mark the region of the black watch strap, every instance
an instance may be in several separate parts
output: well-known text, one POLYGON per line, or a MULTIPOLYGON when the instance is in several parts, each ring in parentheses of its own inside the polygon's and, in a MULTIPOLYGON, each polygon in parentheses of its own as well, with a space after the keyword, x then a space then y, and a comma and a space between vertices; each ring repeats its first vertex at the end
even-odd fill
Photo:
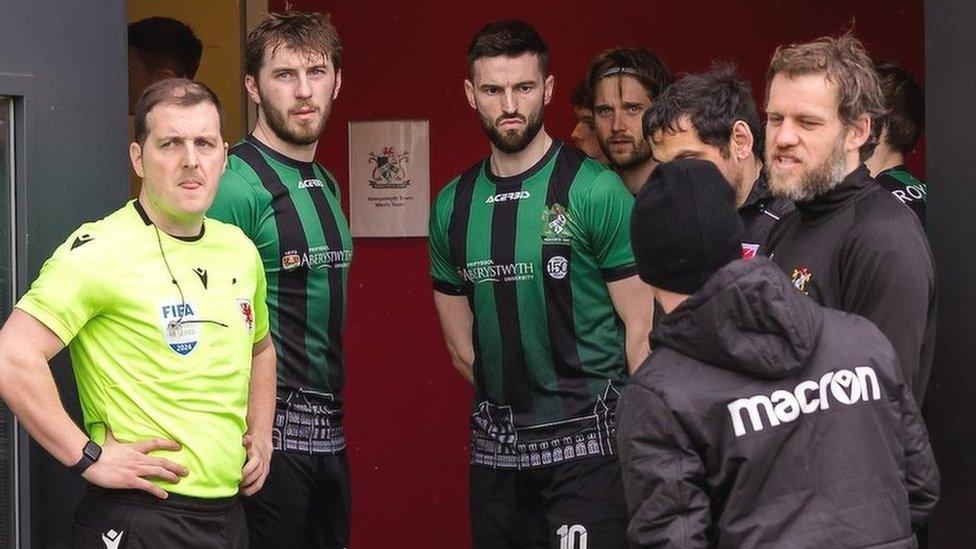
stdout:
POLYGON ((89 440, 83 448, 83 454, 80 460, 74 465, 70 467, 71 471, 78 475, 82 474, 93 464, 98 460, 103 449, 93 441, 89 440))

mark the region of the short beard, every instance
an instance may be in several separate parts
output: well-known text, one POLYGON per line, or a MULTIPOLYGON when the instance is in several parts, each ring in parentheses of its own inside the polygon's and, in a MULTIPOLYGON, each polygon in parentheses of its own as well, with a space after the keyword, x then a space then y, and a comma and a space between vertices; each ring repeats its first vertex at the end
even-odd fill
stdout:
POLYGON ((845 161, 844 141, 842 139, 837 141, 831 155, 823 162, 806 173, 802 175, 798 185, 791 185, 775 175, 772 167, 773 162, 767 159, 765 169, 770 188, 774 195, 798 202, 809 201, 833 189, 841 183, 847 175, 845 161))
POLYGON ((540 109, 533 117, 527 119, 525 129, 521 134, 498 130, 497 123, 506 118, 513 118, 503 116, 494 121, 484 116, 478 110, 478 118, 485 133, 493 145, 500 151, 506 154, 513 154, 522 151, 536 137, 542 126, 542 110, 540 109))
POLYGON ((651 156, 651 150, 650 143, 644 139, 636 140, 634 148, 627 157, 618 161, 611 153, 608 146, 605 146, 603 140, 597 139, 600 147, 606 157, 611 167, 618 172, 625 172, 635 168, 645 163, 651 156))
POLYGON ((326 106, 322 109, 320 123, 316 125, 299 125, 296 131, 288 127, 287 110, 283 113, 270 103, 258 87, 258 92, 261 102, 258 106, 272 132, 281 140, 292 145, 305 146, 316 143, 324 132, 330 115, 331 102, 327 102, 326 106))

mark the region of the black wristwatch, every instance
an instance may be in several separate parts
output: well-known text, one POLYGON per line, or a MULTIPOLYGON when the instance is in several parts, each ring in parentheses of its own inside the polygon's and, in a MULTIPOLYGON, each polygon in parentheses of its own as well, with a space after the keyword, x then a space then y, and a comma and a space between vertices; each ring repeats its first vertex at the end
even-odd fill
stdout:
POLYGON ((74 465, 70 467, 71 471, 80 476, 93 464, 98 460, 103 449, 93 441, 89 440, 83 448, 83 454, 80 460, 74 465))

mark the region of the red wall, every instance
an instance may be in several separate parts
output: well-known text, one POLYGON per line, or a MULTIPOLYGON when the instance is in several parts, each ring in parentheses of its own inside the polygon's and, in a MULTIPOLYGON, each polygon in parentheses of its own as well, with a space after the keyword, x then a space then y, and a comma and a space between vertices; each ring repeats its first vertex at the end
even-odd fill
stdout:
MULTIPOLYGON (((483 23, 502 18, 521 18, 534 23, 550 47, 556 90, 546 121, 551 135, 567 139, 574 124, 568 97, 593 54, 617 45, 646 45, 657 51, 675 72, 703 70, 711 60, 734 60, 762 98, 764 71, 775 46, 835 32, 854 16, 858 35, 875 54, 898 60, 920 79, 923 74, 922 1, 865 0, 804 2, 782 0, 723 2, 641 0, 532 2, 503 0, 468 4, 457 1, 404 2, 293 0, 293 9, 331 13, 344 41, 343 86, 329 128, 319 147, 318 159, 343 181, 348 179, 347 122, 356 119, 430 119, 432 197, 449 179, 488 153, 488 145, 464 97, 462 81, 466 73, 465 50, 472 35, 483 23)), ((432 303, 425 238, 356 239, 345 339, 348 360, 347 425, 353 480, 353 546, 360 548, 469 547, 467 499, 467 416, 472 392, 453 370, 443 342, 432 303)), ((909 164, 921 170, 924 161, 919 153, 909 164)), ((281 10, 284 1, 270 0, 270 10, 281 10)))

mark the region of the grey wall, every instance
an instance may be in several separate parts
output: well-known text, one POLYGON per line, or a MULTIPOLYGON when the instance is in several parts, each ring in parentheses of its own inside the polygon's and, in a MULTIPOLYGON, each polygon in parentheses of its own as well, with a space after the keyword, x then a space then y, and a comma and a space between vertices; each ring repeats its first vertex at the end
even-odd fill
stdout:
POLYGON ((976 537, 976 427, 976 261, 976 171, 973 164, 973 146, 976 134, 976 59, 972 29, 976 21, 976 3, 971 0, 926 0, 925 5, 927 124, 927 176, 929 187, 928 231, 936 258, 940 297, 938 334, 935 363, 925 413, 942 475, 942 497, 931 527, 931 547, 971 547, 976 537))
MULTIPOLYGON (((0 95, 17 96, 17 168, 19 264, 17 275, 22 294, 52 251, 83 221, 100 217, 118 207, 128 196, 125 8, 122 0, 92 0, 81 2, 58 0, 0 0, 0 95)), ((67 547, 71 517, 83 484, 50 458, 43 450, 33 444, 29 451, 30 494, 21 501, 32 520, 27 541, 34 547, 67 547)), ((77 414, 77 395, 64 352, 52 364, 65 403, 77 414)))

